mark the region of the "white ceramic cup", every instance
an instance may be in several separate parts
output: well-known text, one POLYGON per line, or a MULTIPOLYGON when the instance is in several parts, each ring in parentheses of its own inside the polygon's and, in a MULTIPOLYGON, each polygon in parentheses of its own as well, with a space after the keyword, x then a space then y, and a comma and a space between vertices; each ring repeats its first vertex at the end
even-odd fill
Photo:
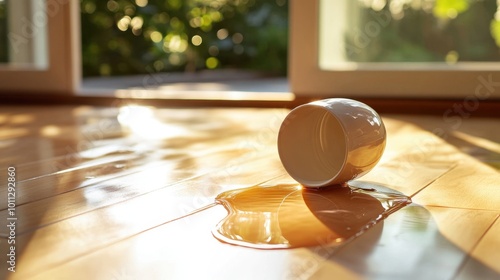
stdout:
POLYGON ((292 110, 283 121, 278 136, 278 151, 282 164, 291 177, 306 187, 320 187, 341 184, 365 174, 375 166, 382 156, 386 142, 386 131, 381 118, 374 110, 367 105, 355 100, 339 98, 331 98, 302 105, 292 110))

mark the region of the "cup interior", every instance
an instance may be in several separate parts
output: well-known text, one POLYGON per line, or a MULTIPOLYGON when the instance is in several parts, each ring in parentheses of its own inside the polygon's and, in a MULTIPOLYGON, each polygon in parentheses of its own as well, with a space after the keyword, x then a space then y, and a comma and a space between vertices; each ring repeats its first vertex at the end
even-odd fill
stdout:
POLYGON ((303 105, 291 111, 282 124, 278 137, 278 149, 279 155, 284 167, 291 176, 300 183, 306 186, 315 187, 327 185, 335 179, 342 169, 346 161, 347 151, 346 135, 342 126, 337 118, 324 107, 313 105, 303 105))

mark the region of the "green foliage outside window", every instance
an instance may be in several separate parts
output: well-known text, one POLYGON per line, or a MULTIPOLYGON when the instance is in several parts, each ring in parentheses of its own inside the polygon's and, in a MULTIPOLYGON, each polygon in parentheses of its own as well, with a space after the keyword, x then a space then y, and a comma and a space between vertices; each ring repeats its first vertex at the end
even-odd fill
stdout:
POLYGON ((100 76, 172 71, 196 71, 202 69, 233 68, 253 69, 282 74, 286 73, 287 64, 288 8, 285 0, 107 0, 83 0, 81 4, 82 14, 82 55, 84 76, 100 76))
POLYGON ((345 35, 346 45, 346 56, 349 61, 362 62, 446 62, 451 64, 461 61, 500 61, 500 10, 497 4, 497 0, 437 0, 433 1, 413 0, 358 0, 360 12, 360 18, 354 32, 350 32, 345 35))

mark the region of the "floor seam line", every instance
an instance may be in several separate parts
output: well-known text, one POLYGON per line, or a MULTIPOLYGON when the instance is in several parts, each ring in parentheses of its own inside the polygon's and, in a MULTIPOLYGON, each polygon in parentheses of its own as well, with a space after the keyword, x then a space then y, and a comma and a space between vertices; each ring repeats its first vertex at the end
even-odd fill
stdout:
POLYGON ((476 243, 472 246, 471 250, 467 254, 460 264, 454 275, 453 275, 451 279, 456 279, 461 271, 462 271, 466 264, 472 257, 472 253, 477 247, 483 239, 486 234, 488 233, 495 223, 499 220, 500 216, 498 213, 493 221, 484 232, 480 237, 476 243))

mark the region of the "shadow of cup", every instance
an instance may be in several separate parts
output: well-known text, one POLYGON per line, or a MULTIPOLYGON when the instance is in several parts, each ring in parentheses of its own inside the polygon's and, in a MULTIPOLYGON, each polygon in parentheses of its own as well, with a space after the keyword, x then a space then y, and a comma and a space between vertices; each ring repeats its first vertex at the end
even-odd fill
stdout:
POLYGON ((344 242, 362 233, 373 225, 378 221, 385 210, 380 201, 368 194, 353 192, 349 187, 332 187, 319 190, 302 189, 288 196, 282 203, 278 211, 279 226, 282 234, 292 247, 301 247, 308 246, 327 245, 344 242))

